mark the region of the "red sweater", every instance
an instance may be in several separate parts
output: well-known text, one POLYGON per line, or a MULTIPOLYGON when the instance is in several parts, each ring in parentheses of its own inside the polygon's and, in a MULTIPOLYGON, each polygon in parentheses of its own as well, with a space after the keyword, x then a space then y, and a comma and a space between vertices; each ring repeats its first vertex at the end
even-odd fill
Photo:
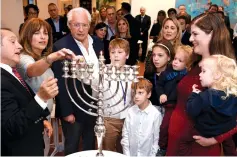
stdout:
MULTIPOLYGON (((169 127, 168 144, 167 152, 166 156, 183 156, 181 155, 188 156, 219 156, 221 153, 221 149, 220 144, 212 145, 214 146, 204 147, 195 142, 195 141, 192 136, 195 135, 199 135, 195 128, 194 129, 194 124, 192 120, 188 115, 186 111, 186 106, 187 100, 192 91, 192 88, 193 84, 197 84, 198 88, 202 90, 199 78, 200 68, 197 66, 191 70, 179 83, 177 88, 178 92, 177 103, 175 108, 171 116, 169 127)), ((214 138, 220 143, 227 139, 237 132, 237 127, 228 132, 218 136, 214 138)))

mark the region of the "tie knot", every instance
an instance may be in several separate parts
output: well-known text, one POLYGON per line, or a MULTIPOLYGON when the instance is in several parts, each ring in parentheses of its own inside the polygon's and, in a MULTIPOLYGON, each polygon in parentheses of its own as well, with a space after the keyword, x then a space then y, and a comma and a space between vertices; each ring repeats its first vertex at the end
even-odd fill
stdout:
POLYGON ((17 70, 17 68, 12 68, 12 71, 18 78, 20 74, 19 73, 17 70))

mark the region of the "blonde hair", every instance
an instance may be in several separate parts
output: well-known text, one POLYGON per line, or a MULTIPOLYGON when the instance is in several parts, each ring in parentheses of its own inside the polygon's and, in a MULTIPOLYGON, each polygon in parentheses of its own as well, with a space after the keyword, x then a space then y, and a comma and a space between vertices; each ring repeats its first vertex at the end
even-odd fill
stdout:
POLYGON ((129 42, 127 40, 120 38, 117 38, 113 39, 111 42, 110 40, 109 47, 109 51, 111 51, 111 49, 118 48, 120 48, 124 50, 127 55, 129 55, 130 51, 130 49, 129 42))
POLYGON ((181 45, 176 48, 176 52, 180 49, 184 51, 185 53, 185 59, 186 65, 188 72, 190 70, 193 63, 193 56, 192 58, 193 54, 193 48, 188 45, 181 45))
POLYGON ((162 28, 160 32, 160 34, 158 39, 159 40, 157 41, 162 40, 164 39, 164 35, 163 30, 164 32, 164 27, 167 21, 172 21, 177 28, 177 33, 175 39, 172 41, 171 41, 174 47, 175 50, 180 44, 181 46, 182 31, 181 27, 178 20, 175 18, 168 18, 164 19, 164 20, 162 24, 162 28))
POLYGON ((153 87, 152 83, 148 80, 144 78, 138 78, 139 81, 135 83, 133 82, 131 86, 131 87, 135 92, 137 88, 138 89, 145 89, 147 93, 150 93, 152 90, 152 85, 153 87))
POLYGON ((127 32, 126 33, 126 38, 131 38, 130 31, 129 23, 128 22, 126 18, 122 17, 117 21, 116 26, 116 31, 117 29, 116 37, 120 38, 118 37, 120 37, 120 33, 118 27, 119 22, 122 20, 125 22, 128 28, 127 32))
POLYGON ((227 97, 231 94, 235 96, 237 96, 237 66, 235 60, 234 60, 223 55, 212 55, 212 56, 208 58, 203 61, 204 62, 211 59, 214 61, 214 65, 212 65, 217 67, 214 68, 214 72, 220 72, 221 76, 218 80, 214 82, 215 86, 217 89, 225 92, 227 97))

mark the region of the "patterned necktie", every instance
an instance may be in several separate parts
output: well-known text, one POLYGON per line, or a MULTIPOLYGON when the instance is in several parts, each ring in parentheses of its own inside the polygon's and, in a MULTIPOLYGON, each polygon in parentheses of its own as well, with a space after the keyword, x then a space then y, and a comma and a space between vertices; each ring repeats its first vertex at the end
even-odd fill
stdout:
POLYGON ((15 76, 19 79, 21 83, 30 94, 31 94, 31 93, 25 82, 21 76, 18 72, 16 68, 13 68, 12 70, 15 76))

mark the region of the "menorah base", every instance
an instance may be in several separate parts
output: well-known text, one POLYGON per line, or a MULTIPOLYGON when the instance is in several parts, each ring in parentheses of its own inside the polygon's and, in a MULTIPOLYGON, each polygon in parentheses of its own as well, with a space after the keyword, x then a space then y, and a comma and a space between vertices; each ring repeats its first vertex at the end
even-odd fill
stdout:
POLYGON ((104 154, 103 153, 99 153, 99 151, 96 155, 96 157, 104 157, 104 154))
MULTIPOLYGON (((90 150, 86 151, 83 151, 71 154, 66 156, 67 157, 93 157, 97 156, 98 150, 90 150)), ((103 151, 104 156, 102 157, 127 157, 126 155, 115 152, 104 150, 103 151)))

